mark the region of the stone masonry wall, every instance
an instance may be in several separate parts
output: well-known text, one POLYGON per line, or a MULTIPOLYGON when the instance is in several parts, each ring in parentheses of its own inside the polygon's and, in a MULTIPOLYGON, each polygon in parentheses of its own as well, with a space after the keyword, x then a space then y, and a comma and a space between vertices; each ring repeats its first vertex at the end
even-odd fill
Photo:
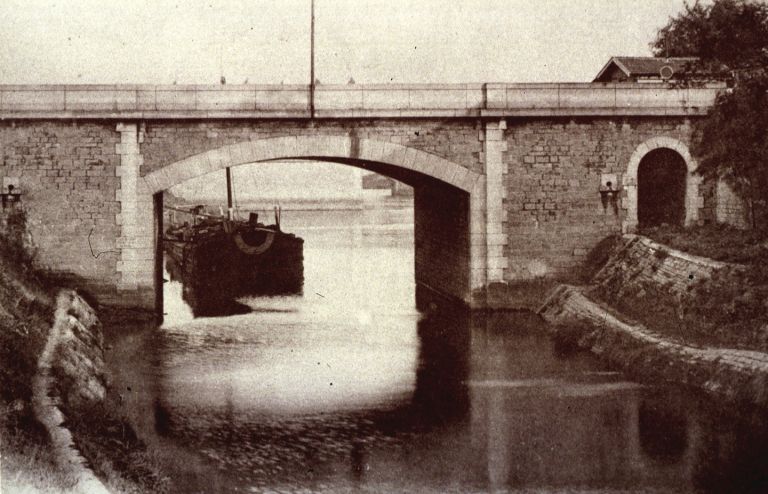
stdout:
POLYGON ((81 493, 105 494, 109 492, 95 475, 77 449, 71 433, 68 429, 63 409, 68 413, 87 413, 104 401, 106 393, 106 382, 101 325, 92 307, 73 291, 61 290, 57 297, 53 324, 44 347, 39 357, 37 371, 32 380, 33 397, 32 402, 36 417, 47 430, 58 466, 73 480, 76 487, 70 492, 81 493))
MULTIPOLYGON (((230 144, 284 136, 350 136, 402 145, 455 163, 478 175, 469 200, 472 287, 492 282, 525 280, 542 276, 563 277, 572 273, 599 239, 622 230, 622 218, 627 214, 625 197, 618 202, 618 209, 602 206, 598 188, 607 179, 622 185, 629 161, 640 145, 652 138, 674 139, 682 147, 689 145, 692 128, 686 119, 657 117, 532 118, 483 121, 470 118, 411 119, 397 118, 375 119, 156 121, 145 122, 33 121, 0 124, 1 177, 19 177, 23 206, 28 212, 28 226, 42 266, 73 275, 77 286, 92 290, 103 303, 128 303, 130 292, 143 304, 153 304, 151 290, 155 236, 151 195, 141 177, 189 157, 230 144)), ((441 213, 455 225, 464 220, 464 207, 449 207, 441 213)), ((403 170, 413 178, 419 173, 403 170)), ((695 200, 697 209, 706 202, 695 200)))
POLYGON ((0 181, 4 177, 14 177, 18 179, 22 194, 21 205, 27 213, 27 225, 40 267, 52 270, 66 278, 72 278, 73 283, 100 293, 112 291, 116 280, 117 240, 119 232, 114 219, 121 210, 115 194, 121 185, 115 171, 119 162, 114 145, 120 140, 113 124, 90 122, 35 121, 31 122, 0 122, 0 181))
POLYGON ((614 185, 621 184, 631 155, 640 144, 653 137, 664 136, 673 138, 688 144, 692 130, 690 124, 678 118, 628 118, 622 121, 606 118, 585 118, 572 120, 551 119, 508 121, 507 148, 504 158, 507 165, 506 184, 506 222, 509 239, 506 256, 509 260, 509 267, 505 274, 507 281, 539 276, 565 276, 582 262, 591 248, 604 237, 621 231, 622 218, 625 213, 621 203, 616 215, 611 205, 603 209, 599 189, 605 173, 614 185))
POLYGON ((727 224, 737 228, 746 229, 751 227, 748 221, 747 208, 744 202, 727 182, 720 180, 716 186, 716 218, 717 222, 727 224))

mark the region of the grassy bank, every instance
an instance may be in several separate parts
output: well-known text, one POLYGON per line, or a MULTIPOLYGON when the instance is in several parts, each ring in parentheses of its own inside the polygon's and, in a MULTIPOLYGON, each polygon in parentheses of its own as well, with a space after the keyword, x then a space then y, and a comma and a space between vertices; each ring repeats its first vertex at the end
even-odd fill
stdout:
POLYGON ((160 461, 147 450, 146 446, 136 435, 132 427, 120 412, 119 403, 109 397, 105 403, 85 413, 73 414, 67 422, 67 427, 72 433, 78 449, 88 461, 91 468, 106 485, 110 491, 125 494, 164 493, 171 492, 169 480, 160 467, 160 461))
POLYGON ((44 492, 60 492, 72 485, 73 479, 67 477, 56 465, 47 431, 35 418, 32 406, 32 377, 36 372, 38 358, 48 337, 53 316, 53 300, 45 279, 29 267, 32 259, 23 237, 24 217, 20 214, 9 216, 0 233, 0 363, 0 448, 2 475, 1 492, 39 491, 44 492))
MULTIPOLYGON (((676 293, 669 287, 649 283, 629 289, 625 286, 598 286, 591 293, 622 313, 677 341, 688 344, 737 348, 768 352, 768 249, 762 236, 725 227, 709 226, 684 229, 669 227, 651 229, 639 232, 658 242, 678 250, 720 261, 741 264, 729 266, 718 271, 710 278, 699 279, 683 293, 676 293)), ((605 251, 615 249, 618 243, 608 239, 598 247, 604 251, 595 257, 605 259, 605 251)))
MULTIPOLYGON (((70 411, 67 426, 72 433, 78 449, 89 462, 92 469, 105 483, 110 490, 124 494, 163 493, 171 492, 170 480, 163 471, 160 460, 148 450, 145 444, 136 434, 122 410, 122 400, 118 390, 111 386, 107 390, 105 402, 87 410, 70 411)), ((101 307, 99 311, 99 317, 105 328, 105 333, 116 327, 137 327, 149 324, 148 317, 153 315, 142 312, 101 307)))
POLYGON ((709 225, 707 226, 686 228, 666 226, 642 229, 639 233, 674 249, 719 261, 755 265, 763 262, 768 251, 768 237, 765 233, 748 230, 741 230, 724 225, 709 225))
MULTIPOLYGON (((34 269, 34 250, 25 236, 25 219, 22 211, 6 215, 0 222, 0 444, 1 492, 28 492, 59 493, 71 489, 77 480, 59 468, 48 432, 36 419, 32 405, 32 384, 40 355, 49 336, 54 317, 56 285, 42 273, 34 269)), ((72 432, 75 443, 94 471, 112 492, 131 493, 167 492, 167 480, 162 476, 156 462, 121 415, 119 407, 109 391, 105 402, 86 410, 67 408, 66 402, 60 405, 67 420, 65 426, 72 432)))

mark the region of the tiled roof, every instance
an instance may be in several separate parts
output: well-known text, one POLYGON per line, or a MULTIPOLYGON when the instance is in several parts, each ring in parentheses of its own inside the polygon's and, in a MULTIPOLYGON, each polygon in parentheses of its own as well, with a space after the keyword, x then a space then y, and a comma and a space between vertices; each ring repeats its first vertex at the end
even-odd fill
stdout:
POLYGON ((598 74, 594 80, 598 80, 613 63, 629 77, 642 76, 658 76, 661 68, 665 66, 670 66, 676 73, 684 71, 687 65, 698 60, 694 57, 671 57, 667 58, 661 57, 626 57, 622 56, 611 58, 598 74))

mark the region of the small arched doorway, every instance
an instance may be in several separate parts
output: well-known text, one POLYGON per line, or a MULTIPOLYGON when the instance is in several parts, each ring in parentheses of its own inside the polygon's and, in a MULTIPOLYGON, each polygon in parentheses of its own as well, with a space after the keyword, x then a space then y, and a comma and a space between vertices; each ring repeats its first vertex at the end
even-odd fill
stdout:
POLYGON ((686 214, 686 189, 687 167, 684 158, 676 151, 666 148, 657 148, 647 153, 640 161, 637 174, 637 208, 638 222, 641 227, 652 227, 664 224, 680 226, 684 225, 686 214))

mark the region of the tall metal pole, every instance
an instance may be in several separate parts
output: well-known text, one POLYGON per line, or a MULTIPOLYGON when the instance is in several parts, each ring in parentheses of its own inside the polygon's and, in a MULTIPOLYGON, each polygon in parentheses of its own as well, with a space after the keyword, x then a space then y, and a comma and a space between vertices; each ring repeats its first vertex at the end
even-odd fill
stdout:
POLYGON ((230 167, 226 167, 226 172, 227 197, 227 219, 231 221, 233 218, 233 211, 232 188, 232 184, 231 171, 230 167))
POLYGON ((310 68, 310 117, 314 119, 315 113, 315 0, 311 0, 311 30, 310 49, 311 53, 310 68))

